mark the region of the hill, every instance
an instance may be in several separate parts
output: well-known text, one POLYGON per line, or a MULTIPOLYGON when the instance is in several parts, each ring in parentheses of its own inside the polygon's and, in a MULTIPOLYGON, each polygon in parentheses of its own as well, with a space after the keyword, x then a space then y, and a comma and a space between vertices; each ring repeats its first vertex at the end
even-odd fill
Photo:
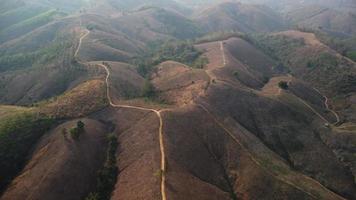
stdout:
POLYGON ((250 32, 267 32, 279 30, 285 28, 285 24, 281 16, 268 7, 260 5, 243 4, 239 3, 230 2, 226 2, 213 6, 202 11, 196 14, 195 20, 207 31, 227 31, 250 32))
POLYGON ((318 29, 332 35, 342 37, 355 35, 356 31, 354 28, 356 24, 356 17, 355 13, 350 12, 343 10, 338 10, 330 8, 323 7, 317 6, 307 6, 305 7, 301 7, 297 9, 291 11, 287 13, 287 17, 291 20, 293 24, 295 24, 300 27, 308 29, 318 29))
MULTIPOLYGON (((217 3, 210 1, 194 10, 193 16, 176 2, 159 0, 141 1, 106 0, 98 1, 73 1, 44 0, 16 1, 1 0, 0 15, 6 18, 0 20, 4 36, 0 48, 0 104, 0 121, 0 199, 10 200, 37 199, 133 200, 140 199, 184 200, 188 199, 201 200, 277 200, 292 199, 351 200, 356 198, 355 115, 355 63, 321 41, 312 33, 297 31, 276 32, 288 28, 281 14, 266 6, 231 2, 217 3)), ((275 6, 283 6, 283 13, 307 3, 286 0, 275 6)), ((288 22, 295 23, 312 18, 304 10, 298 10, 288 22)), ((326 8, 336 13, 330 19, 342 14, 339 9, 326 8)), ((340 28, 332 25, 329 30, 340 28)))

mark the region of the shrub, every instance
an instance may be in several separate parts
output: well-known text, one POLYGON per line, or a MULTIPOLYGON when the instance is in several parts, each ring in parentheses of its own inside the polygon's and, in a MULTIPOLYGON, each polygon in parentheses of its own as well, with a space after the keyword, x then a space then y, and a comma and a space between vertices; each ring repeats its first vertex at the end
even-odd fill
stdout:
POLYGON ((85 200, 99 200, 99 196, 98 193, 90 193, 88 196, 88 198, 87 196, 85 200))
POLYGON ((76 127, 71 128, 70 131, 71 138, 75 140, 78 140, 81 134, 84 133, 85 129, 84 130, 85 125, 82 121, 78 121, 76 127))
POLYGON ((353 60, 354 61, 356 61, 356 51, 348 51, 346 54, 346 56, 353 60))
POLYGON ((118 145, 117 139, 116 135, 112 134, 111 134, 107 137, 108 141, 108 146, 106 160, 103 167, 98 173, 96 191, 89 194, 86 200, 109 200, 111 195, 111 193, 116 183, 116 181, 118 173, 118 169, 116 165, 116 152, 118 145))
POLYGON ((202 68, 208 63, 208 59, 206 57, 202 57, 203 52, 197 50, 191 42, 183 41, 179 42, 175 41, 167 41, 163 43, 161 42, 151 43, 147 45, 148 47, 145 54, 143 56, 135 58, 131 61, 133 65, 137 66, 137 71, 141 76, 146 77, 151 72, 153 67, 165 61, 170 61, 168 60, 179 62, 191 66, 195 68, 202 68))
POLYGON ((200 56, 199 58, 195 60, 192 66, 194 68, 201 69, 205 67, 209 62, 208 58, 204 56, 200 56))
POLYGON ((79 130, 80 131, 84 131, 85 124, 81 121, 78 121, 77 123, 77 127, 79 130))
POLYGON ((287 90, 289 87, 287 82, 285 81, 280 81, 279 84, 278 84, 281 89, 287 90))
POLYGON ((239 72, 237 71, 236 70, 233 74, 236 79, 239 79, 239 72))
POLYGON ((70 129, 70 134, 72 139, 77 140, 79 139, 80 134, 77 128, 78 127, 75 127, 70 129))
POLYGON ((146 78, 142 92, 142 97, 150 98, 154 98, 156 96, 156 92, 154 87, 151 82, 147 79, 146 78))

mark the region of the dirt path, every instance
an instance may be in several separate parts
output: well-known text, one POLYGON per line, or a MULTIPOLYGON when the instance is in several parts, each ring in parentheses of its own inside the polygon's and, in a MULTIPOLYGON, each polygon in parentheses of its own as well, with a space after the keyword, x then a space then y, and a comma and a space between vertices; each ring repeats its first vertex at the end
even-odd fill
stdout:
POLYGON ((223 61, 223 66, 226 66, 227 65, 225 52, 225 48, 223 42, 224 41, 220 41, 220 47, 222 55, 223 61))
MULTIPOLYGON (((205 72, 209 77, 210 79, 210 84, 212 84, 216 82, 221 82, 221 83, 235 88, 234 84, 227 80, 219 79, 213 72, 214 69, 209 69, 205 70, 205 72)), ((222 40, 218 43, 220 44, 220 48, 222 59, 222 66, 216 68, 222 68, 226 66, 227 64, 227 62, 225 52, 225 48, 222 40)))
POLYGON ((75 52, 74 57, 76 59, 78 59, 78 54, 80 50, 82 43, 83 39, 89 35, 90 31, 86 29, 86 33, 80 37, 78 46, 75 52))
MULTIPOLYGON (((200 107, 208 114, 212 117, 215 122, 242 148, 248 155, 252 161, 267 173, 269 174, 276 179, 289 185, 304 193, 305 193, 314 199, 319 199, 319 197, 318 197, 289 181, 279 177, 272 173, 267 169, 256 159, 254 157, 248 150, 231 131, 224 126, 224 124, 219 121, 207 108, 200 104, 195 104, 200 107)), ((325 190, 329 192, 331 191, 317 181, 309 177, 302 174, 301 174, 305 179, 309 180, 320 187, 324 190, 325 190)), ((213 74, 211 70, 206 70, 207 75, 210 77, 212 83, 215 80, 220 81, 226 84, 230 85, 230 83, 225 83, 225 81, 217 79, 217 77, 213 74)), ((222 40, 220 43, 220 47, 222 54, 223 62, 223 66, 221 67, 225 67, 227 63, 226 64, 226 59, 224 46, 222 40)), ((297 98, 304 104, 309 108, 316 114, 325 121, 329 122, 304 101, 298 97, 297 98)), ((344 198, 337 196, 332 192, 330 193, 337 198, 334 199, 344 199, 344 198)), ((291 81, 292 76, 288 73, 288 80, 291 81)), ((278 92, 279 94, 283 91, 279 88, 278 92)), ((288 84, 290 83, 289 81, 288 84)))
MULTIPOLYGON (((280 87, 278 85, 279 82, 283 81, 287 82, 287 83, 289 86, 292 81, 292 77, 293 78, 289 73, 287 76, 283 76, 277 77, 272 78, 265 86, 262 90, 262 94, 263 93, 266 95, 274 95, 276 94, 277 96, 282 94, 283 89, 280 87), (278 91, 277 89, 278 87, 278 91)), ((292 93, 289 93, 292 95, 299 101, 307 107, 322 120, 326 123, 328 124, 332 124, 324 117, 310 105, 304 100, 297 96, 292 93)), ((318 94, 324 97, 325 98, 325 102, 324 103, 326 107, 326 109, 334 114, 337 120, 336 124, 337 123, 340 121, 339 117, 336 112, 330 109, 328 105, 328 98, 320 93, 317 89, 313 88, 314 90, 318 92, 318 94)))
POLYGON ((333 124, 338 124, 340 122, 340 118, 336 111, 332 110, 329 106, 329 102, 328 104, 329 100, 328 97, 327 97, 321 93, 318 89, 314 88, 313 88, 318 94, 322 96, 325 100, 324 104, 327 110, 334 114, 335 118, 336 118, 336 122, 333 124))
MULTIPOLYGON (((120 108, 133 109, 151 112, 155 113, 159 120, 159 142, 161 158, 160 164, 161 178, 160 191, 161 189, 161 198, 162 200, 166 200, 166 194, 165 185, 166 179, 165 175, 166 167, 166 161, 164 141, 163 134, 163 119, 161 113, 167 110, 157 110, 149 108, 127 105, 115 104, 112 100, 110 93, 110 81, 109 81, 111 73, 108 67, 102 64, 96 64, 101 67, 105 70, 106 74, 105 83, 106 81, 106 90, 107 98, 109 102, 110 106, 114 107, 115 108, 120 108)), ((86 29, 86 33, 82 36, 80 38, 79 43, 74 55, 74 58, 78 60, 78 62, 83 63, 81 64, 86 64, 86 63, 81 62, 79 58, 77 57, 81 47, 83 39, 89 35, 90 31, 86 29)))

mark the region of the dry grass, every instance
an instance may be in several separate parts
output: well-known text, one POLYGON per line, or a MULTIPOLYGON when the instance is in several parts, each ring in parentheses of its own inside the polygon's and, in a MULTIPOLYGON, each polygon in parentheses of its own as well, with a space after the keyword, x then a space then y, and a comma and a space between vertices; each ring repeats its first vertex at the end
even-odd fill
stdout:
POLYGON ((24 107, 14 106, 3 105, 1 106, 0 107, 0 120, 12 115, 16 115, 14 114, 30 111, 34 109, 24 107))
POLYGON ((70 118, 81 117, 91 113, 100 109, 106 106, 107 102, 105 90, 105 82, 101 80, 90 80, 78 86, 66 93, 58 97, 52 99, 48 102, 44 102, 40 104, 40 110, 44 113, 57 118, 70 118))

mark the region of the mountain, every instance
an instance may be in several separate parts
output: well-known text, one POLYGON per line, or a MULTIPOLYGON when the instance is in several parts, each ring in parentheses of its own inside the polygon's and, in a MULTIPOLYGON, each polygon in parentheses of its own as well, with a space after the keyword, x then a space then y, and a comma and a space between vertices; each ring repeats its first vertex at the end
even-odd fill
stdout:
POLYGON ((32 0, 0 1, 0 200, 64 200, 102 200, 164 199, 169 200, 260 200, 293 199, 350 200, 356 199, 356 160, 355 155, 356 107, 356 66, 353 55, 353 13, 344 6, 333 8, 339 1, 311 1, 268 1, 240 2, 139 0, 129 1, 118 0, 82 1, 32 0))
POLYGON ((279 30, 285 28, 285 24, 281 16, 277 13, 265 6, 257 5, 244 4, 238 3, 229 2, 225 3, 222 3, 204 10, 197 14, 195 18, 197 22, 203 26, 207 31, 228 31, 251 32, 267 32, 279 30))
POLYGON ((325 32, 336 35, 343 35, 350 36, 355 34, 356 32, 354 28, 356 24, 356 17, 355 13, 328 8, 315 6, 311 6, 307 7, 302 7, 298 9, 293 10, 287 13, 287 17, 295 24, 300 27, 312 29, 319 29, 325 32))

